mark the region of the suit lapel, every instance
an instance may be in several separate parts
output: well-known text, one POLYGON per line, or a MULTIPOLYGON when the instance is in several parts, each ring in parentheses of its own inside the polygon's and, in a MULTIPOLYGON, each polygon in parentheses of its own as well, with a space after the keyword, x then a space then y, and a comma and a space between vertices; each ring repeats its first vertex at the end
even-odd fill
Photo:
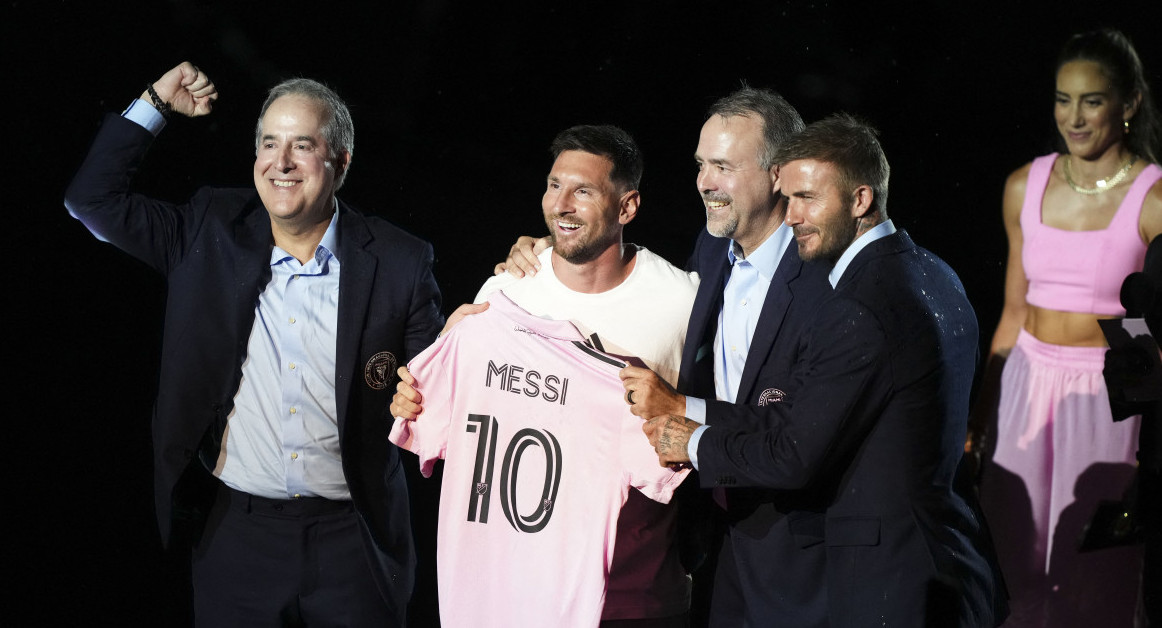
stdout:
POLYGON ((869 244, 854 257, 840 278, 836 286, 836 290, 842 290, 852 282, 869 260, 885 255, 896 254, 910 249, 915 246, 904 229, 900 229, 869 244))
POLYGON ((803 265, 793 242, 785 252, 778 265, 767 292, 757 325, 749 348, 746 362, 740 382, 736 399, 741 404, 752 398, 754 385, 776 339, 787 311, 794 297, 791 284, 800 274, 803 265))
POLYGON ((235 328, 242 335, 238 340, 245 345, 253 326, 258 297, 271 277, 270 262, 273 239, 269 216, 257 198, 241 209, 234 223, 234 233, 237 246, 235 254, 230 257, 234 265, 231 283, 234 287, 234 310, 237 324, 235 328))
POLYGON ((336 366, 336 400, 341 434, 348 411, 352 382, 351 365, 358 363, 362 332, 373 287, 377 261, 365 248, 372 238, 371 234, 361 216, 350 210, 343 203, 339 203, 339 239, 342 258, 341 263, 340 286, 337 329, 336 366))
POLYGON ((722 239, 722 246, 712 246, 709 256, 700 261, 698 270, 701 276, 699 287, 691 313, 681 364, 678 389, 685 394, 713 398, 715 393, 713 376, 714 354, 713 344, 717 328, 718 314, 721 308, 725 281, 730 269, 725 247, 729 245, 729 240, 722 239))

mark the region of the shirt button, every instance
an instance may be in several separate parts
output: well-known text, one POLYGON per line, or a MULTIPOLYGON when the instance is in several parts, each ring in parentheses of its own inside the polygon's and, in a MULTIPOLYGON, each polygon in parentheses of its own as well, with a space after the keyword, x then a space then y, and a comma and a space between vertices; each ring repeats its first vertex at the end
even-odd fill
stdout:
POLYGON ((296 321, 297 320, 293 317, 289 317, 288 320, 288 321, 290 324, 294 324, 296 321))
POLYGON ((290 410, 290 414, 295 415, 293 414, 297 414, 297 408, 293 407, 291 407, 290 410))
POLYGON ((293 497, 295 498, 293 499, 297 499, 301 498, 301 494, 296 493, 293 497))
POLYGON ((292 362, 288 365, 291 370, 295 370, 297 367, 296 363, 292 362))
POLYGON ((293 460, 297 460, 298 456, 297 452, 293 452, 290 454, 290 458, 293 460))
POLYGON ((745 298, 740 300, 740 305, 744 306, 747 305, 747 298, 746 300, 745 298))

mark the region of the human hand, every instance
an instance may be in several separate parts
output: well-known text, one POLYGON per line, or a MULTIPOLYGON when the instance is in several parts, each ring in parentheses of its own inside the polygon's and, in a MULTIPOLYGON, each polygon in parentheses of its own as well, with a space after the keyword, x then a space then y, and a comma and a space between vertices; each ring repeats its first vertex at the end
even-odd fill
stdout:
POLYGON ((643 424, 643 431, 658 454, 660 465, 676 469, 688 466, 690 461, 688 451, 688 445, 690 437, 700 424, 685 417, 671 414, 654 417, 643 424))
POLYGON ((979 457, 984 450, 986 444, 985 439, 987 434, 987 430, 980 422, 970 419, 967 430, 964 448, 964 453, 969 454, 974 454, 979 457))
POLYGON ((673 414, 684 417, 686 411, 685 396, 678 393, 664 380, 651 370, 647 368, 627 366, 619 372, 626 394, 626 401, 631 407, 631 412, 638 417, 647 418, 673 414))
POLYGON ((399 380, 396 387, 396 392, 393 396, 389 409, 391 416, 407 420, 415 420, 422 411, 422 396, 416 388, 416 381, 405 365, 396 369, 399 380))
MULTIPOLYGON (((172 111, 188 117, 204 116, 210 113, 214 102, 218 97, 216 87, 209 77, 190 62, 182 62, 152 84, 159 98, 170 106, 172 111)), ((152 103, 152 99, 147 89, 140 97, 144 101, 152 103)))
POLYGON ((488 309, 489 303, 486 302, 478 304, 463 304, 456 309, 448 318, 444 327, 440 333, 441 336, 449 332, 452 328, 466 317, 472 315, 480 313, 488 309))
POLYGON ((985 448, 986 430, 970 421, 966 435, 964 446, 964 456, 966 460, 971 477, 978 481, 983 465, 985 448))
POLYGON ((518 278, 524 277, 526 273, 531 276, 536 274, 540 269, 540 264, 537 256, 551 245, 551 239, 547 236, 537 239, 527 236, 521 236, 511 248, 506 261, 498 264, 494 268, 494 275, 498 275, 506 271, 518 278))

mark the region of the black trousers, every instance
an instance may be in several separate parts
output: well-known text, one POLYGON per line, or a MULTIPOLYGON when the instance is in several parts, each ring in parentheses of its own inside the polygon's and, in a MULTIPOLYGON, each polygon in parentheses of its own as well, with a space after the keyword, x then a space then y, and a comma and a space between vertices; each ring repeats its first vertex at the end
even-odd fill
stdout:
POLYGON ((273 500, 236 491, 223 485, 192 558, 195 625, 207 627, 236 626, 283 628, 301 626, 402 626, 403 618, 395 616, 375 585, 357 514, 351 502, 312 498, 273 500))

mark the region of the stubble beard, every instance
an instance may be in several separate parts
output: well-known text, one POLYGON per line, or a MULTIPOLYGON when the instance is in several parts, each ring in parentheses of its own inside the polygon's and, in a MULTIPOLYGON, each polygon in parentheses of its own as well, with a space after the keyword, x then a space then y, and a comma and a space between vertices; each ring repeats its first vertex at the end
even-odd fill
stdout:
MULTIPOLYGON (((550 239, 553 250, 558 256, 571 264, 582 265, 594 260, 608 247, 608 243, 603 243, 597 238, 589 234, 579 240, 574 242, 571 248, 560 248, 553 223, 558 219, 555 217, 547 222, 550 229, 550 239)), ((584 229, 590 225, 583 225, 584 229)))
MULTIPOLYGON (((809 232, 818 235, 820 241, 819 246, 813 251, 807 251, 802 243, 798 243, 799 258, 804 261, 824 260, 830 263, 834 264, 856 238, 858 234, 858 222, 839 221, 834 224, 825 226, 835 236, 831 238, 822 237, 826 232, 817 228, 809 232)), ((800 235, 797 229, 794 236, 800 235)))
POLYGON ((738 215, 732 211, 728 214, 724 216, 713 216, 708 209, 706 215, 707 220, 706 227, 708 232, 715 237, 724 238, 731 238, 737 230, 739 223, 738 215))

